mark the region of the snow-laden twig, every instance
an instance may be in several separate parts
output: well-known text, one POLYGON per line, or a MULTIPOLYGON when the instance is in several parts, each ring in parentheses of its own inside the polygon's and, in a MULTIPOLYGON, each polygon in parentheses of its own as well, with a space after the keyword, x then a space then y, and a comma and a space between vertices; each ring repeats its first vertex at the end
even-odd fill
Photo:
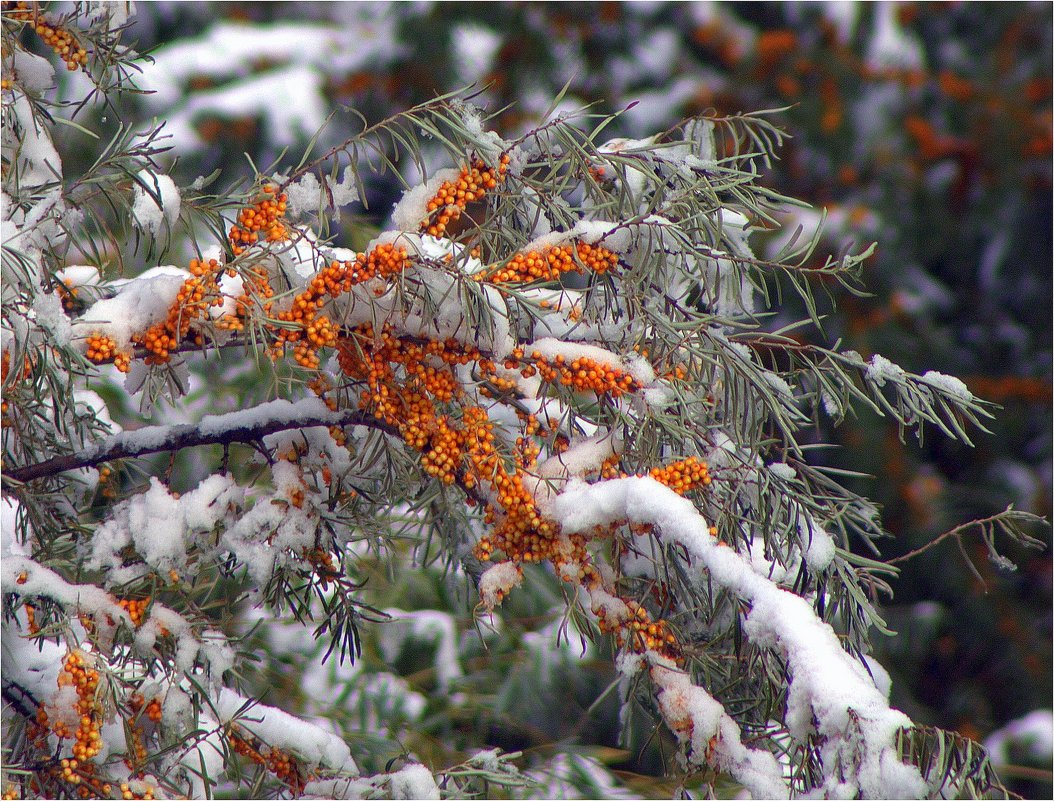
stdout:
POLYGON ((588 485, 576 481, 549 504, 549 511, 567 533, 582 532, 617 522, 653 525, 664 539, 682 544, 698 569, 706 569, 712 581, 750 605, 742 630, 757 646, 774 650, 786 660, 789 680, 786 722, 791 736, 803 743, 816 736, 824 769, 824 791, 842 797, 859 793, 866 797, 918 797, 926 793, 926 783, 918 769, 900 762, 896 745, 896 733, 913 725, 908 716, 891 708, 863 665, 843 649, 833 629, 817 617, 808 602, 755 572, 744 557, 712 536, 707 522, 690 501, 649 477, 630 477, 588 485), (851 772, 844 769, 851 765, 859 766, 851 772))
POLYGON ((220 415, 206 415, 199 423, 155 426, 120 433, 104 439, 83 450, 4 472, 4 480, 24 482, 98 464, 115 459, 126 458, 204 445, 259 441, 264 436, 285 430, 318 426, 364 425, 394 434, 390 428, 375 418, 358 410, 331 411, 317 398, 307 398, 294 403, 281 399, 262 404, 253 408, 220 415))

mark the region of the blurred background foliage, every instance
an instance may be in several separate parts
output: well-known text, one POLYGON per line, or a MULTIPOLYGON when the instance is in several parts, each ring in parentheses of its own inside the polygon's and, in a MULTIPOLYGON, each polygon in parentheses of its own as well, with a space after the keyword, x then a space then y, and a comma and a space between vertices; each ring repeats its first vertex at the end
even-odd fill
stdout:
MULTIPOLYGON (((346 106, 372 122, 450 90, 474 83, 498 133, 510 138, 536 124, 566 86, 559 108, 621 113, 607 135, 641 137, 666 130, 687 115, 782 108, 776 119, 793 136, 765 179, 770 187, 827 210, 826 234, 815 258, 857 244, 880 243, 863 276, 870 296, 854 297, 831 286, 825 331, 867 357, 878 352, 914 373, 934 369, 961 377, 977 395, 1003 405, 988 434, 975 431, 973 451, 934 435, 902 443, 895 426, 865 411, 836 428, 821 423, 814 439, 844 447, 812 452, 817 460, 870 476, 848 480, 879 504, 890 536, 883 556, 902 557, 962 522, 998 512, 1008 503, 1049 517, 1051 510, 1051 244, 1052 8, 1049 3, 396 3, 158 3, 141 3, 126 38, 154 57, 142 83, 158 93, 128 98, 120 116, 145 123, 165 111, 178 158, 169 169, 181 186, 217 169, 224 183, 252 175, 246 152, 261 170, 288 150, 296 158, 329 113, 337 114, 315 144, 316 153, 362 125, 346 106)), ((447 599, 450 582, 438 568, 405 576, 367 576, 378 607, 461 610, 455 638, 461 654, 460 703, 421 656, 367 641, 361 670, 384 664, 402 684, 370 689, 407 704, 416 753, 450 765, 449 751, 481 743, 539 751, 576 750, 617 768, 621 784, 647 794, 672 791, 643 781, 672 752, 646 724, 619 746, 616 693, 600 698, 615 676, 576 634, 548 611, 557 607, 538 581, 505 605, 500 632, 479 637, 473 629, 471 592, 447 599), (525 636, 550 653, 534 666, 505 662, 525 636)), ((884 609, 895 637, 877 639, 878 657, 893 676, 893 703, 913 717, 981 740, 1011 720, 1051 706, 1051 554, 1020 551, 1016 573, 996 568, 975 531, 907 560, 884 609)), ((356 247, 378 227, 403 186, 391 173, 365 187, 369 208, 352 208, 333 230, 356 247)), ((1049 762, 1005 767, 1010 787, 1031 796, 1050 793, 1049 762)), ((410 733, 391 732, 369 769, 383 770, 410 733)), ((795 211, 785 222, 810 234, 820 215, 795 211)), ((297 686, 265 675, 258 680, 295 697, 297 686)), ((617 792, 594 775, 578 792, 617 792)), ((805 316, 790 304, 768 326, 805 316)), ((356 708, 345 698, 350 733, 356 708)), ((417 179, 414 165, 404 166, 404 180, 417 179)), ((772 233, 775 249, 787 234, 772 233)))

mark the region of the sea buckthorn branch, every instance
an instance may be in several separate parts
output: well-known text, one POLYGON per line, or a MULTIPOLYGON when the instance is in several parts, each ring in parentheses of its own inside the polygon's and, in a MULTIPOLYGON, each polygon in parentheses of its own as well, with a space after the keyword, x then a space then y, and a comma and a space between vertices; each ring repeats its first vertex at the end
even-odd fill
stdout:
POLYGON ((4 471, 4 484, 11 482, 23 483, 114 460, 211 444, 251 443, 279 431, 323 425, 366 425, 392 433, 392 427, 358 410, 350 409, 334 412, 318 400, 309 398, 296 404, 285 401, 274 401, 264 409, 256 408, 251 416, 241 412, 206 416, 200 423, 150 427, 110 436, 78 452, 55 457, 46 461, 4 471))
MULTIPOLYGON (((477 544, 476 555, 486 561, 497 550, 516 562, 552 561, 563 576, 573 567, 577 576, 597 578, 588 556, 585 537, 559 537, 559 531, 545 520, 524 480, 537 461, 538 448, 527 439, 538 431, 537 423, 528 419, 513 456, 513 471, 497 453, 491 424, 485 411, 477 406, 465 406, 460 422, 436 411, 435 400, 446 402, 463 398, 452 375, 438 381, 441 374, 423 366, 424 353, 442 354, 450 344, 431 343, 425 348, 398 340, 385 330, 377 347, 372 332, 365 326, 354 341, 344 340, 340 351, 341 367, 348 376, 366 380, 369 388, 362 393, 361 403, 384 421, 399 427, 407 444, 421 452, 424 472, 447 483, 473 488, 482 484, 491 498, 483 519, 494 529, 477 544), (391 364, 403 364, 410 376, 407 383, 397 383, 391 364)), ((673 653, 675 640, 665 621, 651 621, 643 608, 633 607, 633 616, 624 626, 611 628, 638 647, 661 647, 664 653, 673 653)), ((625 376, 598 383, 595 371, 585 371, 586 363, 575 360, 568 369, 564 383, 600 393, 620 394, 633 389, 632 380, 625 376)), ((689 459, 655 471, 655 475, 683 493, 709 482, 705 464, 689 459)), ((517 364, 522 355, 515 351, 505 367, 517 364)), ((464 362, 481 355, 461 353, 457 361, 464 362)), ((493 371, 493 364, 480 362, 485 372, 493 371)), ((533 361, 548 366, 539 352, 533 361)), ((553 362, 562 367, 564 359, 559 353, 553 362)))
POLYGON ((311 279, 306 289, 294 297, 290 308, 275 315, 276 320, 290 325, 278 329, 271 351, 273 357, 277 358, 282 352, 286 343, 294 344, 294 360, 306 369, 317 369, 321 363, 317 352, 324 347, 334 347, 337 343, 339 329, 329 316, 319 313, 328 298, 336 298, 351 291, 354 287, 377 278, 387 280, 403 272, 410 264, 406 249, 391 243, 381 243, 367 253, 359 253, 354 261, 332 261, 311 279))
MULTIPOLYGON (((775 650, 789 667, 789 703, 806 704, 819 719, 818 725, 864 761, 875 760, 876 775, 863 774, 858 779, 865 794, 880 794, 883 783, 882 770, 903 769, 897 745, 897 730, 913 726, 906 716, 890 708, 854 656, 844 650, 831 628, 817 619, 808 602, 755 571, 744 556, 717 540, 713 531, 691 503, 659 487, 652 479, 626 478, 587 485, 580 483, 557 496, 549 510, 568 531, 627 521, 636 526, 647 525, 664 540, 683 545, 696 567, 707 570, 710 579, 747 603, 745 630, 749 638, 757 638, 760 648, 775 650), (824 729, 826 716, 842 719, 848 712, 860 725, 847 732, 837 725, 824 729), (854 687, 833 700, 832 687, 854 687), (897 766, 879 767, 883 760, 897 758, 897 766)), ((709 734, 714 730, 689 697, 694 694, 688 676, 650 649, 645 655, 650 665, 675 671, 681 691, 659 702, 664 716, 675 732, 691 743, 690 758, 696 765, 709 760, 715 747, 731 734, 722 727, 721 738, 706 747, 696 739, 701 729, 709 734)), ((741 781, 758 780, 763 776, 751 776, 750 765, 743 764, 731 772, 741 781)), ((782 772, 773 761, 764 771, 770 781, 782 781, 782 772)), ((652 671, 652 679, 669 689, 671 685, 652 671)), ((730 769, 719 760, 718 766, 730 769)))
MULTIPOLYGON (((45 599, 65 610, 68 619, 76 616, 91 642, 94 652, 107 652, 111 650, 121 628, 137 637, 137 645, 153 647, 159 637, 189 636, 198 652, 210 635, 207 630, 201 635, 197 626, 178 613, 154 601, 152 595, 138 598, 118 598, 97 585, 69 583, 57 573, 27 557, 7 556, 0 572, 5 592, 22 599, 27 619, 27 628, 32 636, 37 636, 34 607, 24 600, 28 598, 45 599)), ((169 582, 178 581, 179 573, 173 570, 167 578, 169 582)), ((184 653, 192 657, 189 641, 183 645, 184 653)))
MULTIPOLYGON (((546 519, 535 504, 532 508, 543 519, 544 531, 548 531, 557 544, 539 547, 542 558, 551 561, 560 578, 583 588, 591 600, 591 606, 602 632, 613 634, 619 648, 625 648, 634 653, 656 652, 678 664, 684 663, 678 639, 667 620, 653 617, 641 603, 618 592, 614 585, 614 575, 608 567, 596 568, 587 548, 591 541, 608 540, 623 521, 616 521, 607 527, 594 529, 590 534, 563 534, 557 522, 546 519)), ((682 495, 710 484, 706 463, 694 456, 651 470, 651 477, 682 495)), ((614 453, 595 467, 600 482, 629 476, 614 469, 619 454, 614 453)), ((477 556, 483 560, 493 557, 492 535, 485 535, 477 549, 477 556)), ((490 610, 505 597, 507 589, 496 595, 483 594, 484 605, 490 610)), ((505 551, 514 563, 521 560, 516 553, 505 551)), ((716 528, 711 528, 711 535, 716 536, 716 528)))
POLYGON ((128 308, 113 306, 121 301, 120 297, 100 301, 75 323, 76 330, 84 330, 84 346, 87 359, 96 364, 112 362, 122 372, 129 372, 133 356, 141 357, 147 365, 168 363, 173 353, 192 348, 202 348, 205 344, 204 333, 207 323, 211 323, 211 310, 223 305, 227 296, 219 282, 222 274, 232 272, 213 258, 207 261, 192 259, 187 267, 190 275, 175 292, 164 317, 140 331, 131 331, 126 335, 130 350, 122 350, 114 334, 109 332, 110 321, 100 309, 109 309, 112 315, 129 314, 128 308))
MULTIPOLYGON (((353 109, 348 109, 362 121, 362 130, 332 147, 320 156, 310 159, 305 156, 303 162, 277 183, 276 190, 280 193, 286 191, 292 184, 320 166, 344 155, 357 154, 360 147, 368 147, 384 160, 388 158, 376 139, 385 135, 403 141, 413 141, 422 130, 430 131, 435 129, 437 117, 450 106, 453 99, 458 98, 463 102, 467 102, 480 93, 452 92, 425 101, 410 108, 391 115, 376 123, 370 124, 353 109)), ((351 166, 357 166, 357 161, 351 158, 351 166)))
POLYGON ((89 615, 98 619, 103 630, 99 633, 103 640, 112 641, 117 624, 122 623, 129 628, 133 627, 130 615, 114 596, 94 584, 70 584, 56 572, 27 557, 11 555, 4 558, 4 563, 0 571, 5 592, 9 592, 21 597, 45 597, 65 608, 68 612, 89 615))
POLYGON ((511 454, 501 454, 487 410, 468 401, 451 368, 474 360, 482 371, 493 374, 493 362, 452 342, 431 342, 424 347, 401 341, 384 330, 377 345, 370 329, 364 326, 355 337, 342 341, 339 352, 341 369, 350 377, 367 383, 360 395, 360 407, 399 431, 406 445, 422 453, 421 462, 424 472, 446 484, 458 483, 471 490, 480 487, 494 499, 487 504, 484 521, 497 524, 492 545, 488 539, 477 550, 482 557, 492 546, 526 561, 540 561, 554 549, 553 532, 546 530, 530 492, 524 487, 522 471, 535 464, 539 449, 528 438, 537 432, 537 422, 529 416, 511 454), (460 417, 442 411, 438 404, 460 404, 460 417), (447 366, 438 368, 425 362, 430 357, 447 366), (400 365, 405 372, 401 378, 396 375, 392 365, 400 365), (509 469, 508 458, 512 459, 513 469, 509 469))
MULTIPOLYGON (((730 541, 758 533, 766 554, 797 550, 804 560, 799 596, 824 585, 842 606, 855 607, 852 570, 819 580, 828 563, 803 551, 812 531, 769 532, 772 496, 809 485, 786 476, 798 465, 771 466, 780 479, 762 487, 755 474, 766 467, 773 415, 796 405, 804 393, 727 332, 750 324, 751 304, 728 302, 718 314, 702 313, 705 305, 721 306, 726 264, 743 295, 764 270, 788 269, 751 256, 743 234, 747 220, 770 220, 775 195, 756 187, 752 158, 710 148, 704 167, 694 142, 598 146, 570 125, 551 137, 552 121, 510 145, 468 123, 451 104, 445 111, 462 131, 444 142, 458 165, 403 196, 395 227, 351 259, 288 220, 292 184, 304 166, 285 179, 267 179, 220 236, 230 258, 164 281, 166 300, 140 332, 82 329, 91 361, 163 363, 179 352, 233 343, 262 343, 319 397, 308 402, 203 420, 195 427, 155 427, 105 440, 62 461, 37 459, 4 479, 26 505, 72 478, 30 486, 18 483, 117 458, 203 444, 259 441, 275 490, 253 494, 223 470, 180 498, 155 480, 96 527, 103 535, 125 534, 121 514, 148 504, 175 511, 193 509, 204 521, 173 560, 183 570, 246 571, 268 610, 313 614, 304 596, 329 587, 329 598, 358 591, 337 567, 355 569, 349 541, 396 507, 431 515, 451 511, 478 540, 475 556, 494 562, 479 590, 490 608, 523 578, 523 563, 547 563, 614 639, 625 661, 647 670, 659 711, 684 746, 691 765, 729 772, 759 797, 788 789, 769 756, 748 751, 724 704, 763 737, 779 727, 751 717, 749 700, 727 691, 738 653, 721 650, 707 691, 692 683, 694 628, 674 628, 690 618, 697 595, 680 578, 650 582, 631 572, 621 544, 646 535, 661 541, 678 571, 699 572, 731 595, 748 641, 783 666, 762 680, 765 701, 809 683, 792 654, 795 625, 770 631, 773 595, 756 565, 700 527, 700 511, 716 514, 730 541), (725 470, 720 440, 730 426, 754 472, 725 470), (389 448, 377 465, 358 457, 349 424, 371 429, 364 438, 389 448), (577 499, 611 501, 585 522, 575 519, 577 499), (565 280, 586 287, 570 308, 553 295, 565 280), (629 485, 649 487, 632 508, 612 508, 629 485), (363 496, 348 504, 346 490, 362 473, 363 496), (223 285, 229 269, 243 282, 241 295, 223 285), (339 373, 320 369, 328 352, 334 355, 339 373), (584 185, 584 201, 564 201, 571 193, 584 185), (549 202, 553 213, 523 213, 549 202), (384 490, 366 498, 371 481, 384 490)), ((273 728, 235 722, 247 699, 227 699, 197 755, 238 752, 283 780, 282 792, 302 793, 320 770, 273 728)), ((112 599, 136 645, 149 644, 151 667, 175 682, 191 629, 134 582, 112 599)), ((128 771, 142 771, 168 707, 144 688, 139 699, 120 686, 113 704, 129 726, 128 771)), ((67 729, 79 752, 57 768, 68 784, 90 785, 94 727, 110 700, 98 696, 67 729)), ((133 552, 91 550, 96 563, 112 555, 123 572, 163 583, 167 565, 133 534, 133 552)), ((820 750, 839 733, 798 737, 803 759, 790 769, 839 762, 820 750)), ((95 658, 111 661, 101 645, 113 623, 87 613, 81 621, 95 658)), ((15 609, 20 633, 51 619, 39 594, 15 609)), ((322 157, 347 160, 355 175, 359 139, 352 138, 322 157)), ((217 708, 216 686, 189 691, 196 709, 217 708)), ((462 534, 438 531, 447 556, 461 555, 462 534)), ((431 131, 407 115, 394 142, 431 131)), ((329 608, 315 638, 338 632, 341 622, 329 608)), ((786 604, 801 625, 813 626, 800 597, 786 604)), ((787 714, 807 729, 812 718, 804 705, 787 714)), ((836 504, 824 495, 802 510, 826 510, 836 504)), ((51 305, 71 307, 72 292, 57 292, 51 305)), ((933 391, 944 398, 957 387, 937 379, 933 391)), ((49 528, 38 526, 27 539, 46 539, 49 528)), ((265 711, 280 731, 289 719, 265 711)), ((70 682, 71 711, 82 700, 70 682)), ((724 649, 720 632, 707 648, 724 649)), ((120 794, 147 791, 129 783, 120 794)))
MULTIPOLYGON (((152 799, 162 782, 145 770, 147 757, 146 738, 155 739, 162 716, 161 699, 155 696, 147 703, 137 689, 129 692, 126 704, 110 704, 101 686, 104 663, 98 656, 79 648, 65 650, 57 680, 58 692, 51 701, 43 702, 4 677, 4 700, 16 699, 19 704, 27 703, 34 708, 23 713, 27 720, 26 735, 31 755, 26 765, 33 770, 21 789, 38 797, 110 798, 152 799), (121 751, 99 761, 102 745, 101 726, 120 718, 131 736, 130 751, 120 759, 121 751), (112 778, 111 770, 121 762, 127 770, 116 772, 125 779, 112 778), (64 744, 64 740, 74 740, 69 751, 64 744)), ((110 677, 107 687, 121 687, 124 683, 110 677)))
POLYGON ((527 379, 537 374, 548 384, 569 387, 576 391, 589 391, 616 398, 640 388, 634 377, 622 370, 586 356, 581 356, 571 359, 558 352, 550 360, 540 350, 532 350, 528 357, 524 348, 516 348, 504 362, 506 368, 514 369, 519 365, 521 375, 527 379))
MULTIPOLYGON (((287 343, 294 343, 294 360, 307 369, 317 369, 320 363, 317 350, 336 345, 337 330, 329 316, 319 313, 327 296, 333 299, 376 277, 387 280, 404 272, 411 264, 406 247, 382 241, 367 253, 360 253, 353 262, 332 261, 311 279, 309 286, 295 297, 289 310, 279 312, 276 319, 294 326, 279 328, 271 353, 277 357, 287 343)), ((434 237, 443 237, 449 223, 459 218, 469 204, 479 201, 502 180, 508 168, 509 156, 501 155, 496 169, 491 169, 479 158, 461 169, 458 179, 442 182, 426 205, 429 217, 420 223, 420 230, 434 237)), ((255 243, 258 237, 253 231, 267 227, 269 240, 276 241, 285 238, 285 231, 276 221, 285 211, 284 195, 279 193, 277 202, 264 199, 254 207, 243 211, 236 226, 231 231, 231 243, 255 243)), ((234 245, 236 256, 245 249, 239 244, 234 245)), ((274 186, 266 185, 263 191, 274 194, 274 186)), ((383 288, 377 287, 374 294, 382 294, 383 288)))

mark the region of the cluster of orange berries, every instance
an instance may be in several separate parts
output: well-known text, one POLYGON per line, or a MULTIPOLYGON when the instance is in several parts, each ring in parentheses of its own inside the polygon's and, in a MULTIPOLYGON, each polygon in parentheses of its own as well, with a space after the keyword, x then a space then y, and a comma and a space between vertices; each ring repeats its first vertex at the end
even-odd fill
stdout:
POLYGON ((585 357, 578 357, 569 362, 562 354, 558 354, 550 361, 539 351, 534 351, 527 360, 523 348, 515 348, 504 362, 505 368, 512 369, 525 364, 521 369, 521 373, 526 379, 538 373, 546 383, 568 386, 577 391, 589 391, 614 397, 634 391, 636 387, 634 379, 625 372, 585 357))
POLYGON ((35 635, 40 629, 39 625, 36 619, 36 609, 31 603, 25 603, 24 607, 27 619, 27 629, 30 635, 35 635))
POLYGON ((328 551, 322 548, 315 547, 304 551, 304 558, 311 564, 318 576, 323 587, 328 586, 329 582, 340 577, 340 572, 336 567, 333 555, 328 551))
POLYGON ((446 232, 448 225, 459 218, 468 204, 483 198, 487 191, 493 190, 504 177, 507 171, 510 160, 509 155, 502 155, 496 171, 488 168, 482 160, 477 160, 462 169, 457 180, 444 182, 426 207, 431 217, 421 226, 425 232, 435 237, 442 237, 446 232))
POLYGON ((130 785, 126 783, 122 783, 118 786, 121 792, 121 798, 125 801, 132 801, 135 799, 140 799, 143 801, 152 801, 155 797, 154 788, 148 784, 141 794, 137 794, 131 790, 130 785))
POLYGON ((141 720, 143 713, 155 726, 162 721, 162 708, 160 700, 156 697, 147 703, 142 695, 137 692, 131 695, 129 699, 129 705, 134 717, 128 722, 132 735, 132 744, 133 754, 126 761, 130 769, 144 765, 147 758, 144 730, 141 720))
MULTIPOLYGON (((145 360, 147 364, 158 364, 168 362, 171 354, 188 335, 192 324, 204 315, 210 307, 223 305, 216 283, 220 267, 215 259, 204 262, 193 258, 188 266, 192 276, 184 282, 164 321, 155 324, 142 333, 132 337, 133 341, 142 346, 149 352, 145 360)), ((100 364, 112 361, 119 371, 128 373, 131 362, 131 353, 118 350, 116 341, 112 337, 96 332, 87 337, 87 358, 96 364, 100 364)), ((194 340, 200 344, 200 336, 194 340)))
MULTIPOLYGON (((11 365, 11 354, 9 350, 4 350, 0 363, 0 380, 6 381, 11 365)), ((23 367, 20 379, 24 381, 31 376, 34 363, 28 354, 23 357, 23 367)))
POLYGON ((47 21, 39 15, 36 9, 30 9, 29 4, 21 0, 16 5, 14 10, 6 12, 10 18, 17 20, 27 20, 32 22, 36 33, 65 63, 69 71, 74 71, 87 64, 87 52, 83 47, 79 46, 72 34, 67 30, 47 21))
POLYGON ((97 364, 112 362, 119 371, 125 373, 130 372, 131 354, 125 351, 119 351, 115 339, 100 333, 93 333, 88 336, 86 341, 87 347, 86 355, 89 360, 97 364))
POLYGON ((711 482, 706 462, 692 456, 665 466, 653 468, 648 475, 676 492, 682 495, 701 486, 708 486, 711 482))
POLYGON ((321 361, 316 353, 323 347, 333 347, 337 342, 338 328, 327 316, 318 314, 318 310, 324 305, 327 295, 334 298, 350 291, 352 287, 378 276, 386 278, 404 271, 408 263, 406 249, 390 243, 385 243, 377 246, 367 254, 359 253, 354 261, 347 262, 333 261, 314 276, 304 291, 296 296, 289 310, 278 313, 277 320, 295 323, 297 327, 279 329, 271 354, 277 356, 286 342, 295 343, 294 359, 307 369, 317 369, 321 361))
MULTIPOLYGON (((57 779, 66 785, 62 790, 79 798, 112 798, 113 785, 95 775, 96 765, 91 762, 82 763, 74 758, 63 758, 56 761, 49 761, 47 768, 39 771, 28 782, 29 797, 61 797, 56 787, 46 787, 42 781, 46 776, 57 779), (71 794, 72 788, 76 788, 76 796, 71 794)), ((1 798, 6 799, 18 798, 21 792, 17 785, 9 785, 1 798)))
POLYGON ((414 431, 412 424, 426 418, 435 418, 433 401, 450 402, 460 390, 451 367, 476 362, 483 369, 494 368, 477 349, 465 346, 455 340, 427 340, 422 343, 396 336, 388 325, 383 328, 379 337, 375 337, 372 326, 366 324, 355 329, 349 337, 343 338, 338 342, 338 362, 346 375, 364 381, 368 387, 360 394, 360 406, 388 424, 400 428, 408 444, 419 450, 427 440, 422 431, 414 431), (401 375, 396 374, 396 367, 401 368, 401 375))
POLYGON ((78 771, 79 763, 77 759, 67 758, 62 758, 59 763, 60 775, 63 780, 70 784, 76 785, 81 783, 82 777, 78 771))
POLYGON ((450 403, 460 391, 451 367, 473 361, 487 363, 477 350, 465 348, 453 340, 417 342, 402 340, 386 328, 382 331, 379 344, 375 342, 370 325, 357 328, 351 338, 342 341, 338 351, 338 360, 345 374, 365 381, 366 385, 360 396, 359 407, 397 429, 407 445, 423 453, 422 463, 426 472, 447 484, 453 484, 461 467, 467 429, 436 409, 436 402, 450 403), (402 368, 397 376, 396 367, 402 368))
MULTIPOLYGON (((147 364, 166 363, 170 358, 171 354, 188 335, 192 324, 206 313, 210 307, 222 305, 223 301, 216 284, 216 280, 221 268, 215 259, 203 262, 193 258, 188 268, 193 276, 184 282, 164 321, 155 324, 132 340, 142 344, 149 353, 145 360, 147 364)), ((200 345, 200 336, 196 340, 200 345)))
POLYGON ((574 245, 555 246, 544 250, 516 254, 503 266, 487 274, 479 274, 477 280, 486 280, 496 283, 512 283, 549 282, 557 280, 562 275, 572 271, 581 273, 585 270, 601 274, 613 269, 618 265, 618 254, 602 247, 579 242, 574 245))
POLYGON ((110 481, 114 471, 109 466, 103 465, 98 469, 99 477, 98 481, 102 497, 109 498, 115 498, 117 494, 117 489, 114 481, 110 481))
POLYGON ((236 256, 241 254, 245 249, 261 240, 272 242, 287 239, 288 231, 282 220, 286 211, 287 197, 284 193, 276 194, 276 187, 269 184, 262 187, 263 197, 251 206, 243 208, 239 214, 237 224, 233 225, 228 234, 232 252, 236 256))
POLYGON ((138 628, 144 622, 144 615, 151 599, 133 599, 125 598, 118 600, 118 605, 127 611, 132 621, 134 627, 138 628))
POLYGON ((462 406, 460 418, 439 412, 435 404, 461 400, 461 393, 451 366, 475 362, 483 376, 494 377, 495 365, 474 348, 467 348, 454 340, 417 342, 403 340, 384 328, 377 343, 370 326, 362 326, 338 344, 338 360, 344 373, 367 384, 360 397, 360 408, 397 429, 408 446, 420 452, 424 471, 447 485, 459 481, 467 490, 479 485, 488 486, 495 497, 485 512, 485 522, 497 525, 491 536, 481 541, 476 552, 487 559, 496 547, 515 560, 534 562, 557 557, 555 525, 542 516, 530 491, 523 485, 523 472, 537 461, 538 447, 530 438, 539 430, 536 418, 526 418, 524 436, 519 439, 511 471, 497 447, 493 426, 485 410, 475 404, 462 406))
POLYGON ((667 622, 661 619, 653 620, 646 608, 634 600, 628 600, 626 603, 629 613, 627 620, 611 620, 607 618, 605 607, 600 606, 595 609, 601 631, 614 632, 617 645, 621 648, 627 646, 636 653, 655 651, 679 664, 684 661, 675 636, 667 622))
POLYGON ((405 249, 392 243, 384 243, 378 245, 367 254, 359 253, 353 265, 348 265, 347 285, 341 291, 346 292, 353 285, 362 283, 376 276, 387 278, 398 274, 405 270, 408 264, 407 253, 405 249))
POLYGON ((526 468, 535 461, 533 452, 526 457, 517 454, 515 469, 508 472, 500 455, 496 453, 474 456, 473 462, 479 462, 481 467, 488 467, 493 464, 493 475, 487 478, 495 494, 495 501, 487 507, 484 517, 484 522, 494 527, 489 535, 481 539, 476 552, 479 559, 488 558, 494 550, 500 550, 511 560, 531 563, 557 559, 556 543, 558 528, 554 522, 542 516, 533 495, 522 482, 526 468))
MULTIPOLYGON (((65 659, 57 682, 59 687, 71 685, 75 687, 78 698, 76 709, 79 716, 79 726, 74 735, 75 742, 72 748, 73 757, 81 762, 86 762, 98 754, 102 748, 101 727, 101 711, 95 698, 99 682, 98 671, 88 666, 88 661, 79 650, 74 650, 69 652, 65 659)), ((61 738, 70 736, 66 726, 59 720, 51 727, 55 734, 61 738)), ((41 706, 37 718, 44 711, 41 706)))
MULTIPOLYGON (((4 350, 0 364, 0 381, 6 382, 11 366, 11 354, 9 350, 4 350)), ((5 428, 13 423, 8 415, 9 411, 9 404, 5 397, 0 404, 0 418, 2 418, 2 424, 5 428)), ((20 380, 24 381, 32 375, 33 362, 28 355, 23 357, 23 368, 20 380)))
POLYGON ((140 710, 144 711, 150 721, 156 724, 161 722, 162 718, 162 706, 159 698, 154 698, 149 702, 145 702, 145 699, 141 693, 135 692, 129 698, 129 705, 131 709, 136 716, 140 715, 140 710))
POLYGON ((264 767, 290 788, 294 796, 301 795, 307 782, 312 780, 312 776, 304 776, 297 761, 287 753, 279 749, 268 747, 247 733, 243 735, 235 723, 229 737, 232 749, 237 753, 250 759, 253 763, 264 767))
POLYGON ((56 292, 60 299, 64 309, 68 312, 74 311, 77 306, 77 299, 79 295, 79 287, 75 285, 72 280, 67 278, 60 283, 56 284, 56 292))
MULTIPOLYGON (((489 486, 494 498, 484 513, 484 522, 493 527, 490 534, 480 539, 475 550, 476 556, 483 561, 490 560, 497 549, 508 559, 517 562, 532 562, 551 561, 565 581, 571 581, 574 576, 588 588, 600 582, 599 573, 591 563, 584 534, 561 537, 558 524, 544 517, 538 507, 533 494, 524 483, 524 478, 536 464, 540 449, 534 437, 547 435, 533 415, 521 415, 524 425, 523 435, 517 438, 513 459, 513 469, 509 470, 504 459, 494 446, 493 437, 488 437, 481 447, 473 447, 468 454, 471 471, 466 476, 466 485, 470 485, 468 478, 473 477, 489 486)), ((477 408, 482 428, 487 412, 477 408)))
MULTIPOLYGON (((475 405, 463 404, 464 396, 452 370, 453 365, 475 362, 480 376, 491 382, 497 381, 494 364, 479 352, 453 341, 419 341, 398 337, 386 326, 377 337, 371 326, 363 325, 338 342, 338 361, 344 374, 367 384, 360 396, 360 408, 399 431, 407 445, 420 452, 423 471, 447 484, 459 483, 468 491, 477 486, 487 487, 490 497, 483 520, 491 529, 474 550, 480 560, 490 560, 498 551, 513 563, 550 561, 568 582, 576 578, 586 586, 599 586, 602 578, 591 562, 586 534, 560 538, 559 525, 543 516, 524 480, 539 456, 540 423, 532 415, 520 414, 525 426, 512 455, 501 453, 487 410, 475 405), (461 406, 460 416, 439 412, 437 404, 453 402, 461 406)), ((504 363, 508 369, 520 368, 525 377, 539 372, 546 380, 611 395, 634 391, 634 380, 624 372, 581 358, 568 361, 557 355, 550 363, 539 351, 526 358, 522 349, 516 349, 504 363)), ((631 619, 611 625, 620 641, 637 651, 654 650, 675 659, 680 659, 676 639, 665 620, 652 620, 645 609, 630 601, 631 619)), ((693 457, 653 471, 652 476, 681 492, 709 482, 706 464, 693 457)), ((601 468, 604 479, 618 475, 618 456, 613 456, 601 468)))

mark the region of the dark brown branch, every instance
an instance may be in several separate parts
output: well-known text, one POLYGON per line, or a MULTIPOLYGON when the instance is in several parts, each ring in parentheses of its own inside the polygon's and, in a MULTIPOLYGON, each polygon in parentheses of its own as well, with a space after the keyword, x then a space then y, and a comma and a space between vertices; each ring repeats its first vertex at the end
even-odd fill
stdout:
POLYGON ((116 434, 78 452, 55 457, 45 461, 5 471, 3 479, 22 483, 68 471, 93 466, 110 460, 134 457, 204 445, 257 441, 263 437, 280 431, 318 426, 347 425, 365 425, 394 435, 398 433, 394 428, 359 410, 347 410, 335 412, 320 410, 313 413, 290 415, 277 415, 254 422, 224 426, 223 419, 228 418, 233 422, 242 412, 207 417, 201 423, 151 427, 116 434))

